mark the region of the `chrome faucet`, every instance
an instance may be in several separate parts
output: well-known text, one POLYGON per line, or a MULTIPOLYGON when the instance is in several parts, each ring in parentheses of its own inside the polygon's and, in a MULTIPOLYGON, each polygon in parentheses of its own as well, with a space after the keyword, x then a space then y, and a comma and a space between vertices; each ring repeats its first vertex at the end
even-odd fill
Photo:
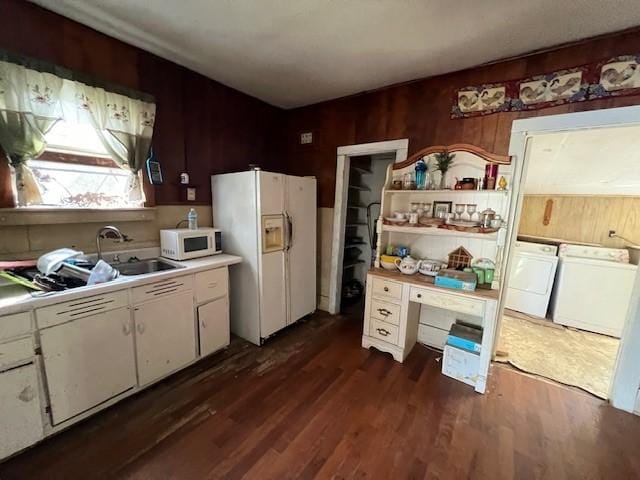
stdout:
POLYGON ((124 234, 116 227, 107 225, 98 230, 96 237, 97 255, 98 260, 102 259, 101 243, 101 239, 110 238, 106 235, 110 233, 116 237, 115 238, 118 243, 129 242, 133 240, 124 234))

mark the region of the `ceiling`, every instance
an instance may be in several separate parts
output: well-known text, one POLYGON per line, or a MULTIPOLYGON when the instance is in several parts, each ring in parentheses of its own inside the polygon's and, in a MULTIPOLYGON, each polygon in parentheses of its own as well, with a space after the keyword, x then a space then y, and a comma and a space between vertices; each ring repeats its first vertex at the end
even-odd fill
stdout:
POLYGON ((222 83, 280 107, 292 108, 397 83, 458 70, 583 38, 640 25, 640 3, 636 0, 618 0, 604 3, 600 0, 547 0, 525 1, 501 0, 334 0, 119 0, 34 0, 37 4, 117 38, 201 73, 222 83))
POLYGON ((530 194, 615 195, 627 195, 638 196, 640 192, 640 171, 637 167, 640 161, 640 126, 591 129, 545 134, 533 136, 529 153, 529 164, 526 175, 525 193, 530 194))

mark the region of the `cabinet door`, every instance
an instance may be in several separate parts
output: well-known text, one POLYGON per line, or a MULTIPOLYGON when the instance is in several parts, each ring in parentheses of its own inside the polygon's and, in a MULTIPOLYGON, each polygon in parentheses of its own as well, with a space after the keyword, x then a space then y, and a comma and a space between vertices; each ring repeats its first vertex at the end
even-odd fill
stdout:
POLYGON ((41 345, 51 404, 53 424, 57 424, 89 409, 135 386, 136 382, 134 349, 129 308, 125 307, 97 314, 45 329, 41 330, 41 345))
POLYGON ((227 296, 198 307, 200 351, 202 357, 227 346, 230 341, 229 307, 227 296))
POLYGON ((0 459, 20 450, 42 439, 44 437, 37 374, 35 365, 30 364, 0 374, 0 459))
POLYGON ((195 326, 193 308, 193 292, 187 292, 177 295, 168 297, 136 306, 135 311, 136 337, 136 349, 139 384, 145 385, 178 369, 195 359, 195 326))

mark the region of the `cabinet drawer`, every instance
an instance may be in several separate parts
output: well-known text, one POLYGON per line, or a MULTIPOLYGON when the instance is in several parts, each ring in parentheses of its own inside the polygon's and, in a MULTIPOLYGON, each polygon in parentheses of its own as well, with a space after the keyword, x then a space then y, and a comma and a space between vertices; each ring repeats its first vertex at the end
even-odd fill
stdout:
POLYGON ((162 281, 138 287, 132 289, 132 300, 135 305, 146 301, 153 300, 178 293, 190 290, 193 288, 193 276, 187 275, 169 279, 162 281))
POLYGON ((228 289, 228 272, 227 268, 220 268, 218 269, 202 272, 195 274, 195 290, 196 302, 200 303, 227 295, 228 289))
POLYGON ((446 293, 433 291, 416 287, 411 287, 410 294, 410 301, 421 303, 432 306, 467 314, 474 316, 483 316, 484 310, 484 302, 481 300, 477 300, 457 295, 453 295, 446 293))
POLYGON ((63 323, 67 321, 92 315, 122 307, 128 306, 128 294, 127 290, 123 290, 102 295, 90 296, 63 303, 53 305, 36 310, 36 316, 38 327, 42 329, 63 323))
POLYGON ((369 334, 373 337, 395 345, 399 344, 398 343, 399 337, 399 327, 373 318, 370 321, 370 330, 369 334))
POLYGON ((395 325, 400 325, 400 305, 390 303, 378 300, 374 298, 371 301, 370 317, 378 319, 395 325))
POLYGON ((30 337, 19 340, 17 340, 0 345, 0 370, 14 365, 19 362, 30 360, 35 354, 32 340, 30 337))
POLYGON ((374 296, 379 297, 385 297, 389 299, 401 300, 402 294, 402 283, 391 281, 381 278, 373 276, 372 279, 372 292, 374 296))
POLYGON ((31 316, 30 312, 24 312, 10 315, 0 316, 0 342, 1 342, 7 339, 30 333, 31 329, 31 316))
POLYGON ((448 334, 448 330, 443 330, 438 328, 426 325, 420 324, 418 328, 418 341, 422 343, 439 349, 443 349, 447 341, 448 334))

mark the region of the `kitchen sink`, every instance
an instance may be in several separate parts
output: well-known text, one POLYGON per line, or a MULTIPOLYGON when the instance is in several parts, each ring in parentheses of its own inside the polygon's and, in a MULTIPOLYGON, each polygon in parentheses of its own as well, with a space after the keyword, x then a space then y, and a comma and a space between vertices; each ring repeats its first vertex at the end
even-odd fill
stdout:
POLYGON ((138 275, 182 268, 182 266, 177 266, 169 263, 159 258, 155 258, 153 259, 143 260, 116 264, 111 265, 118 270, 121 275, 138 275))

